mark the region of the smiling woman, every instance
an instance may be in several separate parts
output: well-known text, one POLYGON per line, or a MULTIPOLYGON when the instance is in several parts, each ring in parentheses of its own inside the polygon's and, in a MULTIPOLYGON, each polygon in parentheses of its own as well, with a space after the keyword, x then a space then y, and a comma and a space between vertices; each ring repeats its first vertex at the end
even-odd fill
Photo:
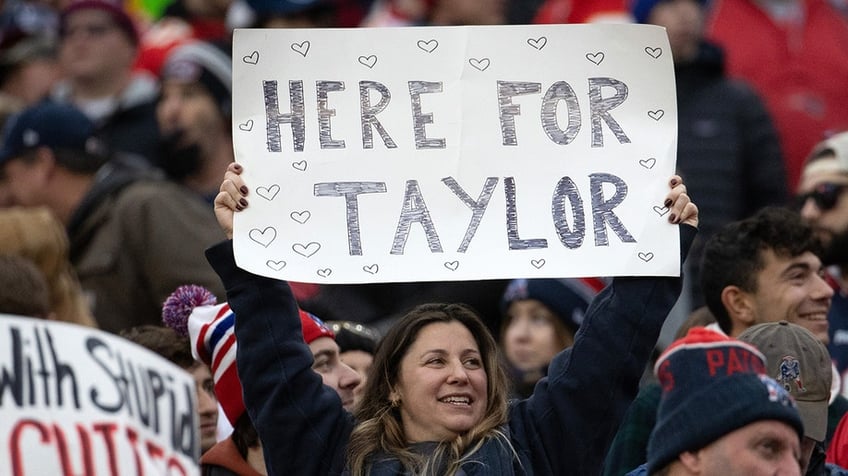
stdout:
MULTIPOLYGON (((680 294, 680 277, 645 277, 616 279, 594 299, 572 347, 552 358, 547 376, 538 383, 531 398, 508 402, 509 386, 492 336, 473 308, 460 304, 424 304, 412 310, 393 325, 378 347, 361 403, 354 416, 343 409, 341 399, 310 369, 313 357, 302 341, 296 301, 286 282, 249 273, 236 266, 231 239, 207 250, 207 258, 226 285, 228 301, 237 315, 236 334, 241 346, 237 358, 246 406, 262 441, 270 474, 419 475, 575 475, 598 474, 611 439, 638 388, 638 383, 666 316, 680 294)), ((241 177, 242 166, 231 163, 215 202, 216 216, 228 238, 232 238, 233 214, 249 205, 241 190, 249 191, 241 177)), ((671 178, 667 202, 672 210, 670 223, 681 225, 681 253, 685 256, 697 226, 697 207, 690 202, 679 176, 671 178)))

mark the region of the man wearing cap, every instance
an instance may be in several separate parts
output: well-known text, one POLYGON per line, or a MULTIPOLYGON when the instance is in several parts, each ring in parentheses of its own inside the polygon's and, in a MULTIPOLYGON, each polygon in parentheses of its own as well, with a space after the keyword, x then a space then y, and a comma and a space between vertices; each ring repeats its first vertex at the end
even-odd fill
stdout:
POLYGON ((767 374, 778 382, 795 399, 804 427, 804 434, 801 444, 801 464, 802 474, 827 474, 824 465, 824 448, 820 445, 825 439, 827 430, 829 405, 832 376, 830 356, 824 344, 805 328, 785 321, 759 324, 751 327, 739 334, 738 339, 754 346, 765 355, 767 366, 767 374))
MULTIPOLYGON (((821 252, 820 245, 811 228, 803 223, 799 215, 785 208, 768 207, 748 218, 727 224, 709 239, 705 246, 702 264, 702 289, 709 309, 717 321, 716 329, 734 338, 750 327, 760 323, 784 320, 800 325, 810 331, 823 343, 827 342, 827 316, 833 291, 822 277, 823 266, 818 256, 821 252)), ((650 411, 656 408, 659 390, 650 384, 643 387, 627 415, 607 457, 607 475, 615 474, 616 469, 626 471, 644 461, 646 439, 657 416, 650 411)), ((837 394, 838 383, 834 389, 829 409, 831 421, 828 428, 832 432, 841 417, 848 409, 848 401, 837 394)))
POLYGON ((69 3, 60 14, 60 29, 59 60, 65 77, 53 89, 50 96, 56 102, 72 104, 84 112, 101 131, 103 138, 113 150, 136 154, 150 160, 154 160, 158 136, 155 114, 155 103, 158 93, 158 82, 152 75, 133 71, 133 66, 138 50, 139 37, 135 25, 120 3, 107 0, 83 0, 69 3))
POLYGON ((211 203, 218 192, 220 181, 220 171, 225 170, 234 157, 231 128, 231 84, 232 70, 230 57, 217 47, 205 42, 196 41, 178 47, 170 53, 162 69, 162 88, 156 111, 157 119, 162 136, 162 140, 157 163, 171 178, 197 192, 211 203))
POLYGON ((653 371, 663 388, 656 423, 648 441, 647 463, 628 475, 701 476, 749 476, 753 475, 794 476, 801 475, 801 438, 804 433, 802 420, 795 402, 784 386, 767 375, 765 356, 753 346, 702 327, 695 327, 683 338, 672 343, 657 360, 653 371))
POLYGON ((821 260, 828 268, 828 279, 835 292, 828 317, 829 325, 829 351, 843 379, 842 395, 848 394, 845 383, 845 378, 848 373, 848 131, 835 135, 817 145, 805 163, 796 197, 796 203, 804 220, 811 225, 825 247, 821 260))
POLYGON ((221 238, 222 234, 208 205, 182 186, 167 181, 134 156, 112 155, 94 133, 94 125, 82 112, 71 106, 47 102, 25 110, 8 121, 4 130, 0 155, 0 205, 47 206, 66 227, 70 243, 70 258, 100 328, 115 333, 125 328, 143 324, 159 324, 162 303, 172 290, 183 283, 192 282, 206 286, 220 296, 225 296, 220 280, 205 261, 204 249, 221 238))

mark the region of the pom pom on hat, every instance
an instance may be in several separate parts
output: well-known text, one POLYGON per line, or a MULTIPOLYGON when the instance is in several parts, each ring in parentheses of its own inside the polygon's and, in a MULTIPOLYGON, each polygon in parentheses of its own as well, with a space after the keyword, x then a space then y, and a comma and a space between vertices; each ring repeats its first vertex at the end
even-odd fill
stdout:
POLYGON ((172 329, 179 335, 185 337, 189 337, 188 325, 188 321, 191 314, 194 309, 199 306, 216 305, 217 299, 213 293, 204 287, 196 285, 185 285, 179 287, 165 300, 162 310, 162 319, 164 324, 172 329))
POLYGON ((754 346, 701 327, 695 327, 683 338, 671 344, 657 360, 654 371, 663 389, 657 416, 657 423, 649 438, 647 452, 648 473, 652 474, 664 468, 681 453, 699 449, 729 433, 756 421, 769 420, 781 421, 794 429, 801 438, 803 434, 803 425, 794 400, 781 385, 766 375, 765 357, 754 346))
POLYGON ((165 301, 162 312, 163 322, 170 327, 178 334, 189 337, 193 358, 209 366, 213 377, 215 394, 219 403, 230 423, 234 425, 245 410, 242 394, 242 389, 236 367, 236 343, 234 329, 235 317, 227 303, 216 305, 217 299, 213 293, 204 287, 196 285, 185 285, 177 288, 165 301))
MULTIPOLYGON (((227 303, 216 305, 216 298, 211 292, 201 286, 193 285, 180 286, 167 300, 163 308, 163 320, 178 333, 180 324, 190 338, 192 355, 198 360, 209 366, 213 377, 215 393, 220 405, 231 424, 234 425, 245 410, 240 381, 237 370, 236 359, 237 343, 234 328, 235 316, 227 303)), ((313 314, 299 309, 299 315, 305 343, 308 344, 321 337, 336 338, 331 329, 313 314)))

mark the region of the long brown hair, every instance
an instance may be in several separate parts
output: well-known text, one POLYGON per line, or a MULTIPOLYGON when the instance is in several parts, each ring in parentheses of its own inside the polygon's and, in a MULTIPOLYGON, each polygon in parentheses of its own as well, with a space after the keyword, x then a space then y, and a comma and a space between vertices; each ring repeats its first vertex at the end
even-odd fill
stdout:
POLYGON ((353 476, 364 476, 367 472, 370 459, 379 454, 398 459, 405 469, 416 474, 429 474, 437 469, 433 467, 434 461, 445 461, 447 474, 454 474, 463 462, 474 454, 487 439, 501 438, 505 444, 510 445, 500 429, 507 421, 508 381, 499 357, 497 344, 486 326, 475 311, 467 305, 434 303, 420 305, 412 310, 393 326, 379 344, 368 378, 361 404, 355 413, 359 422, 352 433, 348 447, 348 465, 353 476), (487 379, 487 406, 484 418, 466 433, 450 441, 440 442, 434 454, 429 456, 422 456, 409 450, 398 408, 393 406, 390 395, 398 380, 401 362, 423 328, 434 323, 449 323, 455 321, 464 325, 474 337, 480 352, 487 379))

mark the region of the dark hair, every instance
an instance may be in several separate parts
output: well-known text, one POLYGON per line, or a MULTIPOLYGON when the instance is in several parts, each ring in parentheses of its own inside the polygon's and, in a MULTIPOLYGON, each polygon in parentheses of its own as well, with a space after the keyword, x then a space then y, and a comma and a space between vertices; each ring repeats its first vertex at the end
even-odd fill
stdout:
POLYGON ((352 476, 366 474, 369 458, 379 453, 388 454, 398 458, 404 467, 417 472, 428 469, 428 462, 442 458, 448 462, 446 474, 454 474, 465 457, 472 454, 489 438, 503 437, 505 444, 509 444, 499 428, 506 423, 509 384, 498 353, 498 347, 490 332, 477 313, 466 304, 421 304, 400 319, 381 340, 369 373, 361 404, 355 413, 358 423, 352 432, 348 448, 348 463, 352 476), (429 460, 425 459, 409 450, 399 413, 392 403, 390 396, 398 380, 402 359, 417 339, 421 330, 430 324, 458 322, 465 326, 476 339, 487 378, 487 406, 484 418, 467 433, 451 441, 442 442, 429 460))
POLYGON ((191 353, 191 345, 188 337, 179 336, 173 329, 164 326, 150 325, 141 325, 129 328, 120 331, 120 336, 155 352, 183 369, 189 369, 197 363, 191 353))
POLYGON ((722 302, 721 295, 726 286, 737 286, 744 291, 757 292, 757 273, 764 268, 763 252, 770 250, 781 257, 795 257, 809 251, 820 257, 822 248, 811 227, 803 222, 799 214, 788 209, 777 207, 765 207, 751 217, 727 224, 707 241, 702 258, 701 273, 701 286, 706 303, 722 330, 729 334, 732 327, 729 315, 722 302))
POLYGON ((47 318, 51 311, 50 293, 46 278, 39 268, 30 260, 18 255, 0 255, 0 313, 6 313, 30 317, 47 318))
POLYGON ((247 412, 245 412, 236 420, 231 437, 233 442, 242 458, 246 459, 248 454, 248 450, 252 448, 258 448, 260 444, 259 436, 247 412))

